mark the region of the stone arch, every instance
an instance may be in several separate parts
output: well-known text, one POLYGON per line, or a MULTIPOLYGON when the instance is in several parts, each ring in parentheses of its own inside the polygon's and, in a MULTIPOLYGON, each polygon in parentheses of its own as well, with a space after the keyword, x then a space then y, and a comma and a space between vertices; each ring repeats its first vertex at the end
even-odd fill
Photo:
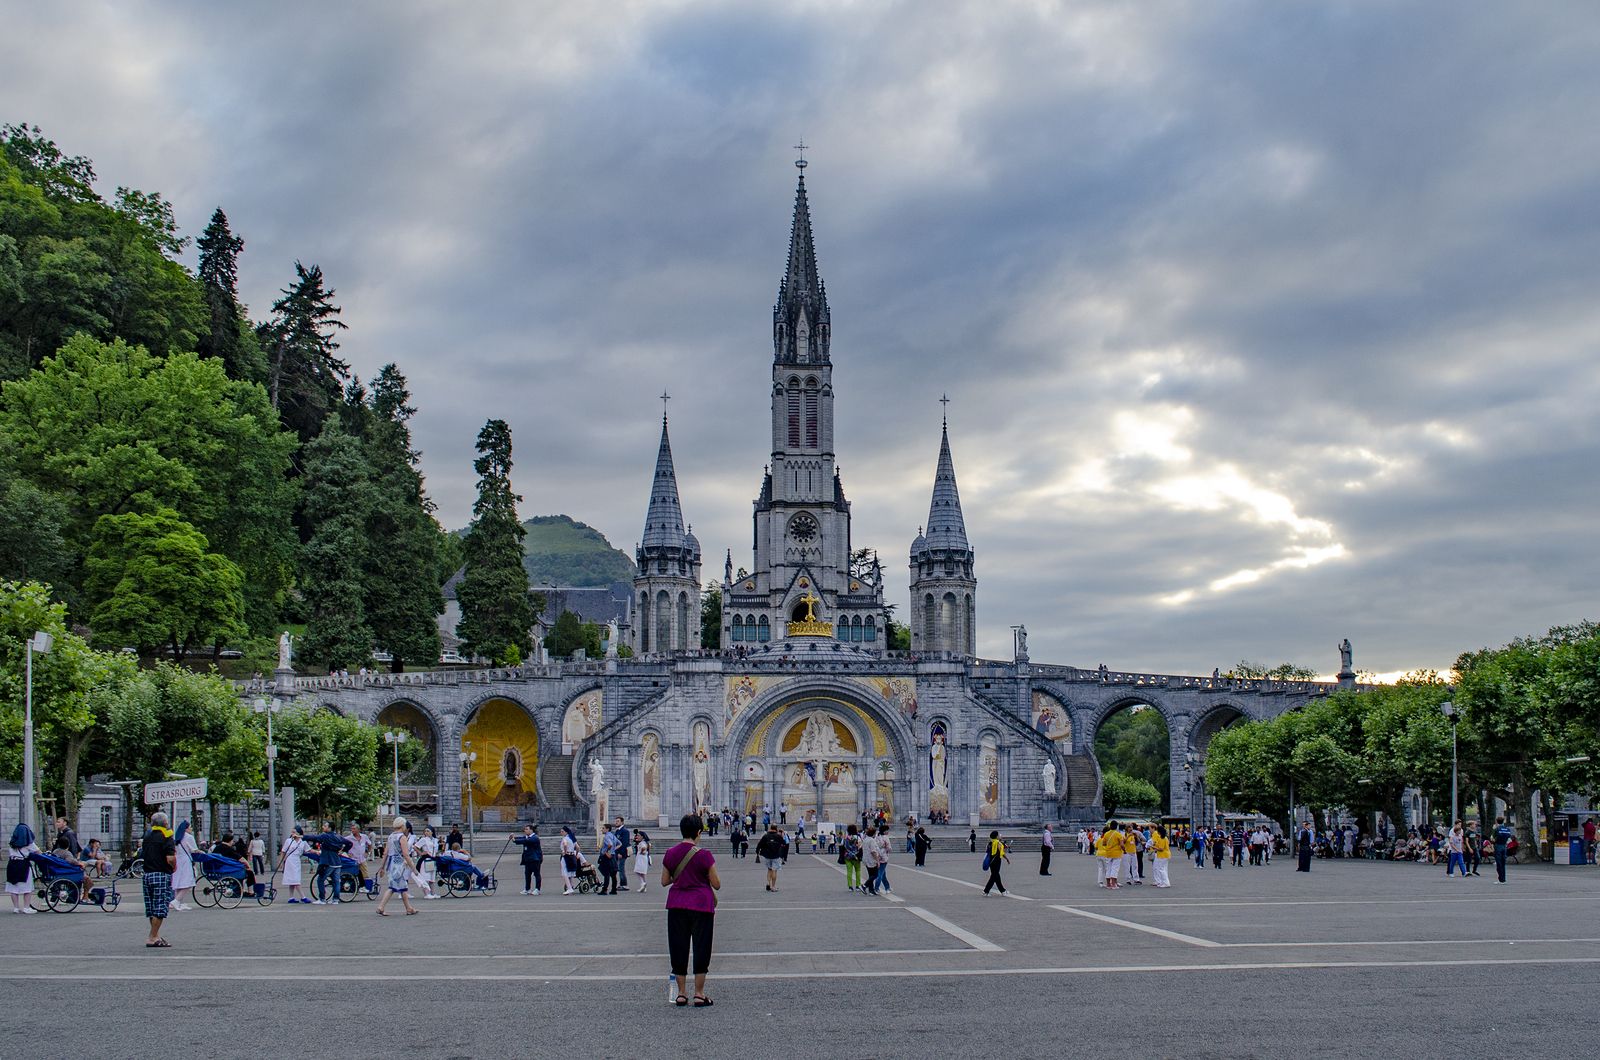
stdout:
POLYGON ((1096 768, 1102 775, 1105 767, 1097 749, 1101 728, 1110 717, 1123 711, 1141 707, 1156 711, 1162 721, 1165 737, 1163 747, 1167 760, 1167 766, 1157 779, 1156 786, 1164 801, 1163 811, 1173 808, 1178 794, 1173 791, 1174 741, 1185 729, 1186 719, 1176 716, 1169 705, 1159 697, 1140 692, 1116 695, 1097 708, 1084 735, 1084 752, 1094 759, 1096 768))
POLYGON ((425 705, 410 697, 394 696, 378 708, 373 717, 374 726, 405 730, 413 740, 419 741, 425 750, 422 756, 409 770, 402 771, 399 778, 400 813, 416 816, 437 813, 442 766, 443 729, 425 705))
POLYGON ((1244 709, 1236 704, 1224 702, 1211 705, 1193 717, 1185 734, 1186 751, 1197 759, 1203 760, 1211 738, 1223 729, 1238 722, 1251 720, 1251 715, 1244 709))
POLYGON ((538 767, 544 742, 537 715, 525 702, 499 691, 479 696, 460 714, 461 752, 478 756, 460 771, 460 806, 478 822, 509 822, 533 816, 533 808, 539 804, 538 767))

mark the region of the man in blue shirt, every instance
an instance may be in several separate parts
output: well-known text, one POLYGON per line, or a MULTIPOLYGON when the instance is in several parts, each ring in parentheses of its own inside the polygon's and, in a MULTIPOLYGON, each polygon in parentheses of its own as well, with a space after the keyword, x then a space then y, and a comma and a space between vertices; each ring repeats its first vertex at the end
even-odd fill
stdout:
POLYGON ((626 828, 623 817, 619 815, 614 818, 614 825, 613 832, 620 845, 617 854, 617 862, 621 891, 628 891, 626 860, 631 853, 632 841, 632 835, 630 830, 626 828))
POLYGON ((317 870, 313 886, 313 904, 338 905, 342 880, 341 858, 343 850, 349 846, 349 841, 339 834, 333 821, 326 821, 324 833, 305 836, 306 841, 318 846, 317 870))
POLYGON ((1506 820, 1503 816, 1497 817, 1495 827, 1492 835, 1497 876, 1497 884, 1502 885, 1506 884, 1506 870, 1508 851, 1508 846, 1514 834, 1513 829, 1507 825, 1506 820))

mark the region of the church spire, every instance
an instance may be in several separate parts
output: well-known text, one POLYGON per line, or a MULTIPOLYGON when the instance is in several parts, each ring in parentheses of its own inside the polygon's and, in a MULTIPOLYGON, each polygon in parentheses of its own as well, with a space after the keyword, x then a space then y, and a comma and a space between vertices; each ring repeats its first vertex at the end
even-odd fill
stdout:
POLYGON ((640 545, 641 559, 656 548, 682 549, 685 545, 686 537, 669 436, 667 416, 664 411, 660 442, 643 536, 640 545))
POLYGON ((942 428, 941 444, 926 531, 926 546, 930 548, 969 551, 970 546, 967 538, 948 436, 947 419, 942 428))
POLYGON ((787 264, 774 309, 774 332, 775 360, 784 363, 828 363, 830 319, 825 289, 818 270, 804 175, 805 159, 795 162, 801 172, 798 178, 787 264))

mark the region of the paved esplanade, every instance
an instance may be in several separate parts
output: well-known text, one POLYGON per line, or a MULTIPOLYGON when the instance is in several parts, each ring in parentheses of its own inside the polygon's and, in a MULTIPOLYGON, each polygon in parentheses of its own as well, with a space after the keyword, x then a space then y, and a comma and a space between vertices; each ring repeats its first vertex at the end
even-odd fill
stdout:
POLYGON ((939 852, 920 873, 898 852, 889 871, 896 901, 848 894, 832 857, 792 857, 777 895, 766 894, 756 861, 735 862, 711 839, 724 879, 710 989, 718 1004, 710 1010, 674 1009, 666 1003, 663 896, 659 887, 612 897, 516 894, 520 879, 493 896, 423 902, 421 916, 380 919, 366 900, 332 909, 283 905, 178 913, 168 923, 173 950, 146 951, 136 888, 115 916, 90 911, 0 919, 0 990, 8 1056, 63 1055, 89 1026, 99 1055, 346 1056, 382 1051, 421 1057, 598 1056, 998 1055, 982 1045, 1000 1035, 1006 1055, 1171 1055, 1534 1056, 1588 1053, 1593 1037, 1589 1013, 1600 984, 1600 875, 1592 870, 1512 867, 1511 885, 1444 879, 1442 867, 1318 861, 1308 877, 1284 861, 1262 869, 1198 870, 1175 858, 1172 889, 1096 890, 1092 859, 1063 852, 1050 879, 1037 876, 1037 853, 1019 851, 1006 875, 1014 898, 982 897, 977 856, 939 852))

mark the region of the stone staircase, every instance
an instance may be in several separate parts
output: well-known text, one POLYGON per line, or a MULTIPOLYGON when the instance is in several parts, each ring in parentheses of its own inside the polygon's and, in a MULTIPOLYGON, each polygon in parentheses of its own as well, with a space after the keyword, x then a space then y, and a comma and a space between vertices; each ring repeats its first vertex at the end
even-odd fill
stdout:
POLYGON ((1064 807, 1086 809, 1095 804, 1100 782, 1099 773, 1093 758, 1088 755, 1065 755, 1065 788, 1064 807))
POLYGON ((578 804, 572 781, 575 756, 555 754, 541 757, 539 765, 539 786, 546 806, 554 810, 573 810, 578 804))

